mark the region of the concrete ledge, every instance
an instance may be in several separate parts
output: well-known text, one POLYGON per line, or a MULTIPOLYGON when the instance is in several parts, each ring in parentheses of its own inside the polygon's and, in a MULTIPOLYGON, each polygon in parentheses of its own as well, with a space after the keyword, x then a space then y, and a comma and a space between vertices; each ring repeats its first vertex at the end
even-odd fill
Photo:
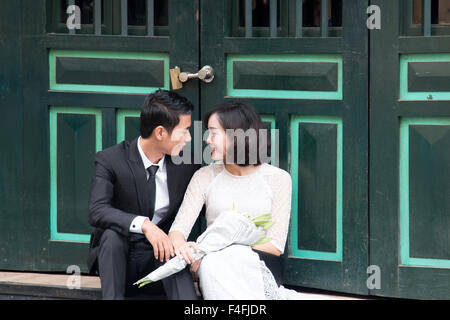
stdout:
POLYGON ((0 294, 5 295, 17 295, 31 297, 39 297, 65 299, 79 299, 94 300, 101 299, 101 295, 100 278, 91 276, 80 276, 80 287, 71 289, 68 285, 73 276, 64 274, 48 274, 29 272, 0 272, 0 294))
POLYGON ((0 294, 5 295, 49 298, 66 299, 98 300, 101 299, 101 290, 99 289, 86 288, 74 289, 70 289, 56 286, 46 285, 28 284, 16 283, 10 282, 12 283, 0 283, 0 294))
MULTIPOLYGON (((93 300, 98 300, 102 299, 100 282, 100 278, 96 276, 92 276, 80 275, 79 282, 80 288, 70 289, 69 285, 74 285, 73 281, 73 275, 67 274, 51 274, 31 272, 0 272, 0 299, 28 299, 70 299, 93 300)), ((361 296, 304 288, 289 287, 301 293, 300 300, 366 300, 372 298, 367 296, 361 296)), ((130 300, 166 300, 166 296, 156 295, 147 295, 143 294, 141 295, 128 298, 130 300)))

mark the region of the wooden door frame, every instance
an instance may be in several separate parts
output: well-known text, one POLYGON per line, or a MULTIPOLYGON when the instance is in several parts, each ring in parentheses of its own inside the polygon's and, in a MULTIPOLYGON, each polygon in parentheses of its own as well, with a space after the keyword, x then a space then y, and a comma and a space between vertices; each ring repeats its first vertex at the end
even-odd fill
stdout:
POLYGON ((234 38, 225 35, 231 34, 230 11, 226 1, 201 1, 201 12, 225 13, 202 17, 201 26, 201 65, 210 64, 216 69, 216 77, 211 84, 201 86, 202 114, 214 105, 226 99, 235 98, 226 96, 226 54, 232 53, 253 54, 281 54, 297 52, 304 54, 315 53, 341 53, 344 66, 344 78, 343 100, 323 100, 318 103, 314 100, 266 99, 267 103, 261 103, 261 99, 240 97, 234 99, 241 99, 255 105, 260 113, 275 114, 276 127, 280 130, 280 156, 279 167, 289 171, 292 163, 290 156, 290 123, 293 116, 298 115, 308 116, 315 115, 324 115, 330 117, 342 117, 344 125, 343 134, 344 165, 343 176, 343 244, 343 263, 306 259, 288 258, 292 250, 288 247, 286 253, 287 283, 291 285, 320 288, 330 290, 363 294, 369 294, 366 286, 368 259, 368 42, 368 32, 366 26, 368 0, 344 0, 343 25, 343 34, 345 41, 338 37, 322 38, 283 38, 271 39, 258 37, 247 39, 242 37, 234 38))
MULTIPOLYGON (((13 135, 10 131, 7 136, 14 136, 11 140, 11 154, 16 154, 19 172, 10 175, 8 181, 15 186, 15 196, 5 200, 7 210, 11 210, 6 231, 2 236, 3 247, 10 247, 12 251, 8 255, 9 259, 0 262, 1 267, 13 270, 46 271, 56 271, 65 272, 69 265, 78 265, 83 273, 87 270, 86 262, 89 243, 57 240, 50 240, 50 136, 49 127, 51 106, 90 108, 95 107, 100 111, 103 134, 101 138, 103 148, 114 145, 117 137, 116 126, 116 109, 131 110, 140 109, 146 94, 136 94, 63 91, 49 90, 49 49, 70 50, 85 50, 123 52, 167 52, 170 57, 169 69, 178 65, 190 70, 196 70, 198 66, 198 23, 196 19, 198 0, 171 0, 169 4, 169 25, 171 26, 172 38, 166 36, 148 37, 112 35, 101 36, 82 34, 73 35, 52 33, 47 33, 49 26, 48 19, 49 1, 15 1, 12 7, 10 1, 2 4, 5 13, 15 12, 15 28, 5 28, 9 33, 7 37, 15 40, 11 50, 2 52, 5 58, 18 57, 14 62, 17 74, 10 79, 16 79, 17 91, 14 97, 16 109, 9 114, 16 118, 13 135)), ((191 100, 195 107, 192 119, 199 119, 199 91, 197 82, 190 82, 179 93, 191 100)))
POLYGON ((371 3, 381 8, 381 30, 371 30, 370 45, 371 49, 370 70, 370 226, 370 263, 379 267, 381 288, 371 290, 370 295, 407 298, 432 299, 447 299, 450 291, 450 268, 435 268, 405 263, 401 257, 402 235, 401 192, 401 171, 402 165, 400 158, 404 149, 400 139, 404 139, 402 125, 405 118, 450 117, 448 101, 405 100, 401 98, 401 66, 402 56, 408 54, 416 54, 450 52, 450 37, 403 36, 407 28, 401 24, 399 17, 403 17, 404 1, 372 0, 371 3))

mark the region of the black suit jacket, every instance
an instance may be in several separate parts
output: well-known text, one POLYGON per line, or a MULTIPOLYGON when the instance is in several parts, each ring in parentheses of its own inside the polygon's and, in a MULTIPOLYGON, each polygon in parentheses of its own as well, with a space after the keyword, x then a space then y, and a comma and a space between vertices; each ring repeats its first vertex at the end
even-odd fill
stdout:
MULTIPOLYGON (((137 147, 137 139, 130 142, 125 141, 97 153, 95 157, 95 174, 92 181, 89 203, 89 223, 94 229, 90 241, 90 249, 88 261, 88 267, 91 273, 96 271, 96 264, 99 241, 104 230, 109 228, 125 236, 129 236, 129 230, 132 220, 139 215, 146 216, 149 210, 149 193, 146 175, 146 171, 137 147)), ((174 164, 170 156, 166 155, 165 160, 169 198, 169 207, 167 215, 156 225, 167 233, 181 204, 188 184, 195 171, 199 169, 201 165, 187 164, 174 164)))

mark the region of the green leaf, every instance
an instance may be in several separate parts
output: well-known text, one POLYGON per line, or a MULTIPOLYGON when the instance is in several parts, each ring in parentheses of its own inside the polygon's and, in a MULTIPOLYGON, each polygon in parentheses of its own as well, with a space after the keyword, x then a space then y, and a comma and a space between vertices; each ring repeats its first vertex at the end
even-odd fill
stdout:
POLYGON ((258 245, 266 243, 270 241, 271 239, 272 241, 272 239, 265 236, 264 236, 260 238, 257 242, 253 244, 253 246, 256 245, 258 245))
POLYGON ((270 221, 266 223, 263 225, 263 230, 267 230, 268 229, 273 225, 276 223, 272 221, 270 221))
POLYGON ((148 284, 154 282, 150 280, 141 280, 137 282, 134 284, 139 284, 138 288, 140 288, 148 284))
POLYGON ((269 212, 268 214, 264 214, 256 217, 251 220, 255 223, 255 225, 259 226, 263 224, 268 222, 271 218, 271 214, 269 212))

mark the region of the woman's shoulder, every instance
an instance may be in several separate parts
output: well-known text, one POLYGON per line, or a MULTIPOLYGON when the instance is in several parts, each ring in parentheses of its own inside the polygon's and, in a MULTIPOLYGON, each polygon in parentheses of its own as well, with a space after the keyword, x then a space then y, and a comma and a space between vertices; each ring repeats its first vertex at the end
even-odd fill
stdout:
POLYGON ((275 166, 268 163, 263 163, 261 166, 261 170, 262 174, 267 175, 277 176, 288 177, 290 178, 290 173, 283 169, 275 166))
POLYGON ((219 162, 213 162, 208 165, 206 165, 197 170, 194 174, 195 177, 202 180, 208 179, 212 179, 216 176, 222 171, 223 171, 224 167, 223 163, 219 162))
POLYGON ((268 163, 263 163, 260 171, 262 175, 268 178, 272 181, 274 182, 287 183, 291 183, 291 177, 290 173, 283 169, 275 166, 268 163))

